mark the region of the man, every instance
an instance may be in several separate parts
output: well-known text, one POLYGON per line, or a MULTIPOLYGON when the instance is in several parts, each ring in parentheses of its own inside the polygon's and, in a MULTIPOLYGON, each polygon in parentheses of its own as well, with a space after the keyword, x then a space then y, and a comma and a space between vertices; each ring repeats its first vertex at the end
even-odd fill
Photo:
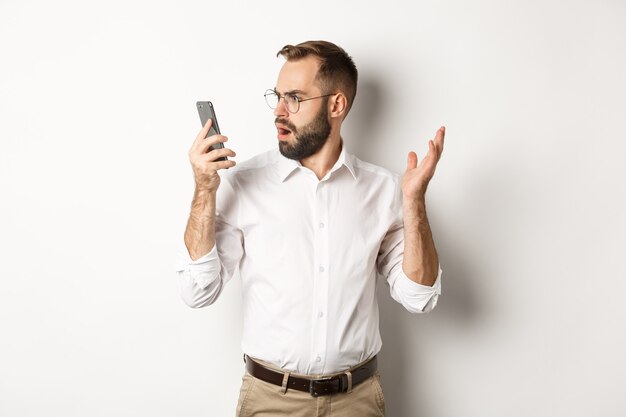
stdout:
POLYGON ((189 152, 196 185, 190 216, 184 237, 186 247, 179 272, 182 298, 191 308, 211 305, 238 268, 242 282, 244 319, 242 344, 246 366, 236 415, 275 416, 384 416, 384 399, 375 360, 381 346, 376 288, 377 275, 388 281, 392 297, 413 313, 429 312, 435 306, 440 292, 441 271, 425 210, 425 192, 443 150, 444 128, 439 128, 427 154, 418 166, 416 153, 410 151, 404 177, 359 160, 347 152, 339 132, 356 96, 357 70, 351 58, 338 46, 321 40, 285 46, 278 54, 286 59, 274 88, 264 94, 276 117, 278 148, 236 166, 234 161, 216 161, 223 156, 234 157, 236 153, 227 147, 208 151, 211 146, 228 139, 219 135, 206 138, 210 122, 200 131, 189 152))

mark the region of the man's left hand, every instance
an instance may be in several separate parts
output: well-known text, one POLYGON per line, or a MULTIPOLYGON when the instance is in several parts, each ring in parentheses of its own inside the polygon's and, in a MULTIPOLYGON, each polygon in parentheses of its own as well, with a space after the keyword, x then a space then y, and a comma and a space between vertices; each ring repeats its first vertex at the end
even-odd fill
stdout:
POLYGON ((411 151, 408 155, 407 167, 402 180, 402 186, 403 198, 412 201, 417 201, 424 198, 428 184, 433 176, 438 162, 442 154, 443 150, 445 131, 445 127, 442 126, 436 133, 435 139, 429 140, 429 150, 426 156, 418 163, 418 159, 416 153, 411 151))

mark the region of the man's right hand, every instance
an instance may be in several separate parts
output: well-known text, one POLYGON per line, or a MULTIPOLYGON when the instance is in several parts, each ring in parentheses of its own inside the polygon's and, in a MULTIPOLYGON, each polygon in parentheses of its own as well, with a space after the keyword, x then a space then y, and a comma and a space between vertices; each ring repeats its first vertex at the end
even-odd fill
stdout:
POLYGON ((188 153, 192 167, 197 190, 207 191, 215 193, 220 183, 220 178, 217 171, 221 169, 226 169, 235 166, 236 162, 231 160, 223 161, 216 160, 223 157, 232 157, 236 156, 235 152, 228 148, 214 149, 208 152, 209 148, 218 143, 224 143, 229 139, 225 136, 221 135, 214 135, 207 138, 207 135, 212 123, 210 118, 203 128, 198 134, 188 153))

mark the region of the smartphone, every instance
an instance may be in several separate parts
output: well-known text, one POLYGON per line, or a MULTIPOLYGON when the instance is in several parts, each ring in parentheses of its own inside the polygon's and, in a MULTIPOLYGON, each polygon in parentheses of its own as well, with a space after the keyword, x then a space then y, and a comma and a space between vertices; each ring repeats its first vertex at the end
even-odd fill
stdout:
MULTIPOLYGON (((213 105, 210 101, 198 101, 196 104, 200 118, 202 127, 206 124, 209 119, 212 119, 212 124, 208 132, 207 137, 218 134, 221 134, 215 113, 213 105)), ((224 148, 224 144, 220 142, 215 145, 210 147, 208 151, 218 148, 224 148)), ((226 161, 227 157, 217 158, 217 161, 226 161)))

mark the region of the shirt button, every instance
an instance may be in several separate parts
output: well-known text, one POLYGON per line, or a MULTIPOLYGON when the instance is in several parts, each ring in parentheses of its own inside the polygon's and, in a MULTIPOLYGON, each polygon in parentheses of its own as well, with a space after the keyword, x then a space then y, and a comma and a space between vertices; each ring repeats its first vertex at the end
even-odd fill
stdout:
POLYGON ((324 272, 325 270, 326 269, 322 266, 320 266, 319 269, 320 272, 324 272))
POLYGON ((318 317, 321 318, 323 317, 324 313, 320 311, 318 314, 318 317))
POLYGON ((325 224, 322 222, 319 223, 319 228, 322 229, 325 227, 325 224))
POLYGON ((321 362, 321 357, 319 356, 317 356, 315 360, 317 361, 315 362, 321 362))

